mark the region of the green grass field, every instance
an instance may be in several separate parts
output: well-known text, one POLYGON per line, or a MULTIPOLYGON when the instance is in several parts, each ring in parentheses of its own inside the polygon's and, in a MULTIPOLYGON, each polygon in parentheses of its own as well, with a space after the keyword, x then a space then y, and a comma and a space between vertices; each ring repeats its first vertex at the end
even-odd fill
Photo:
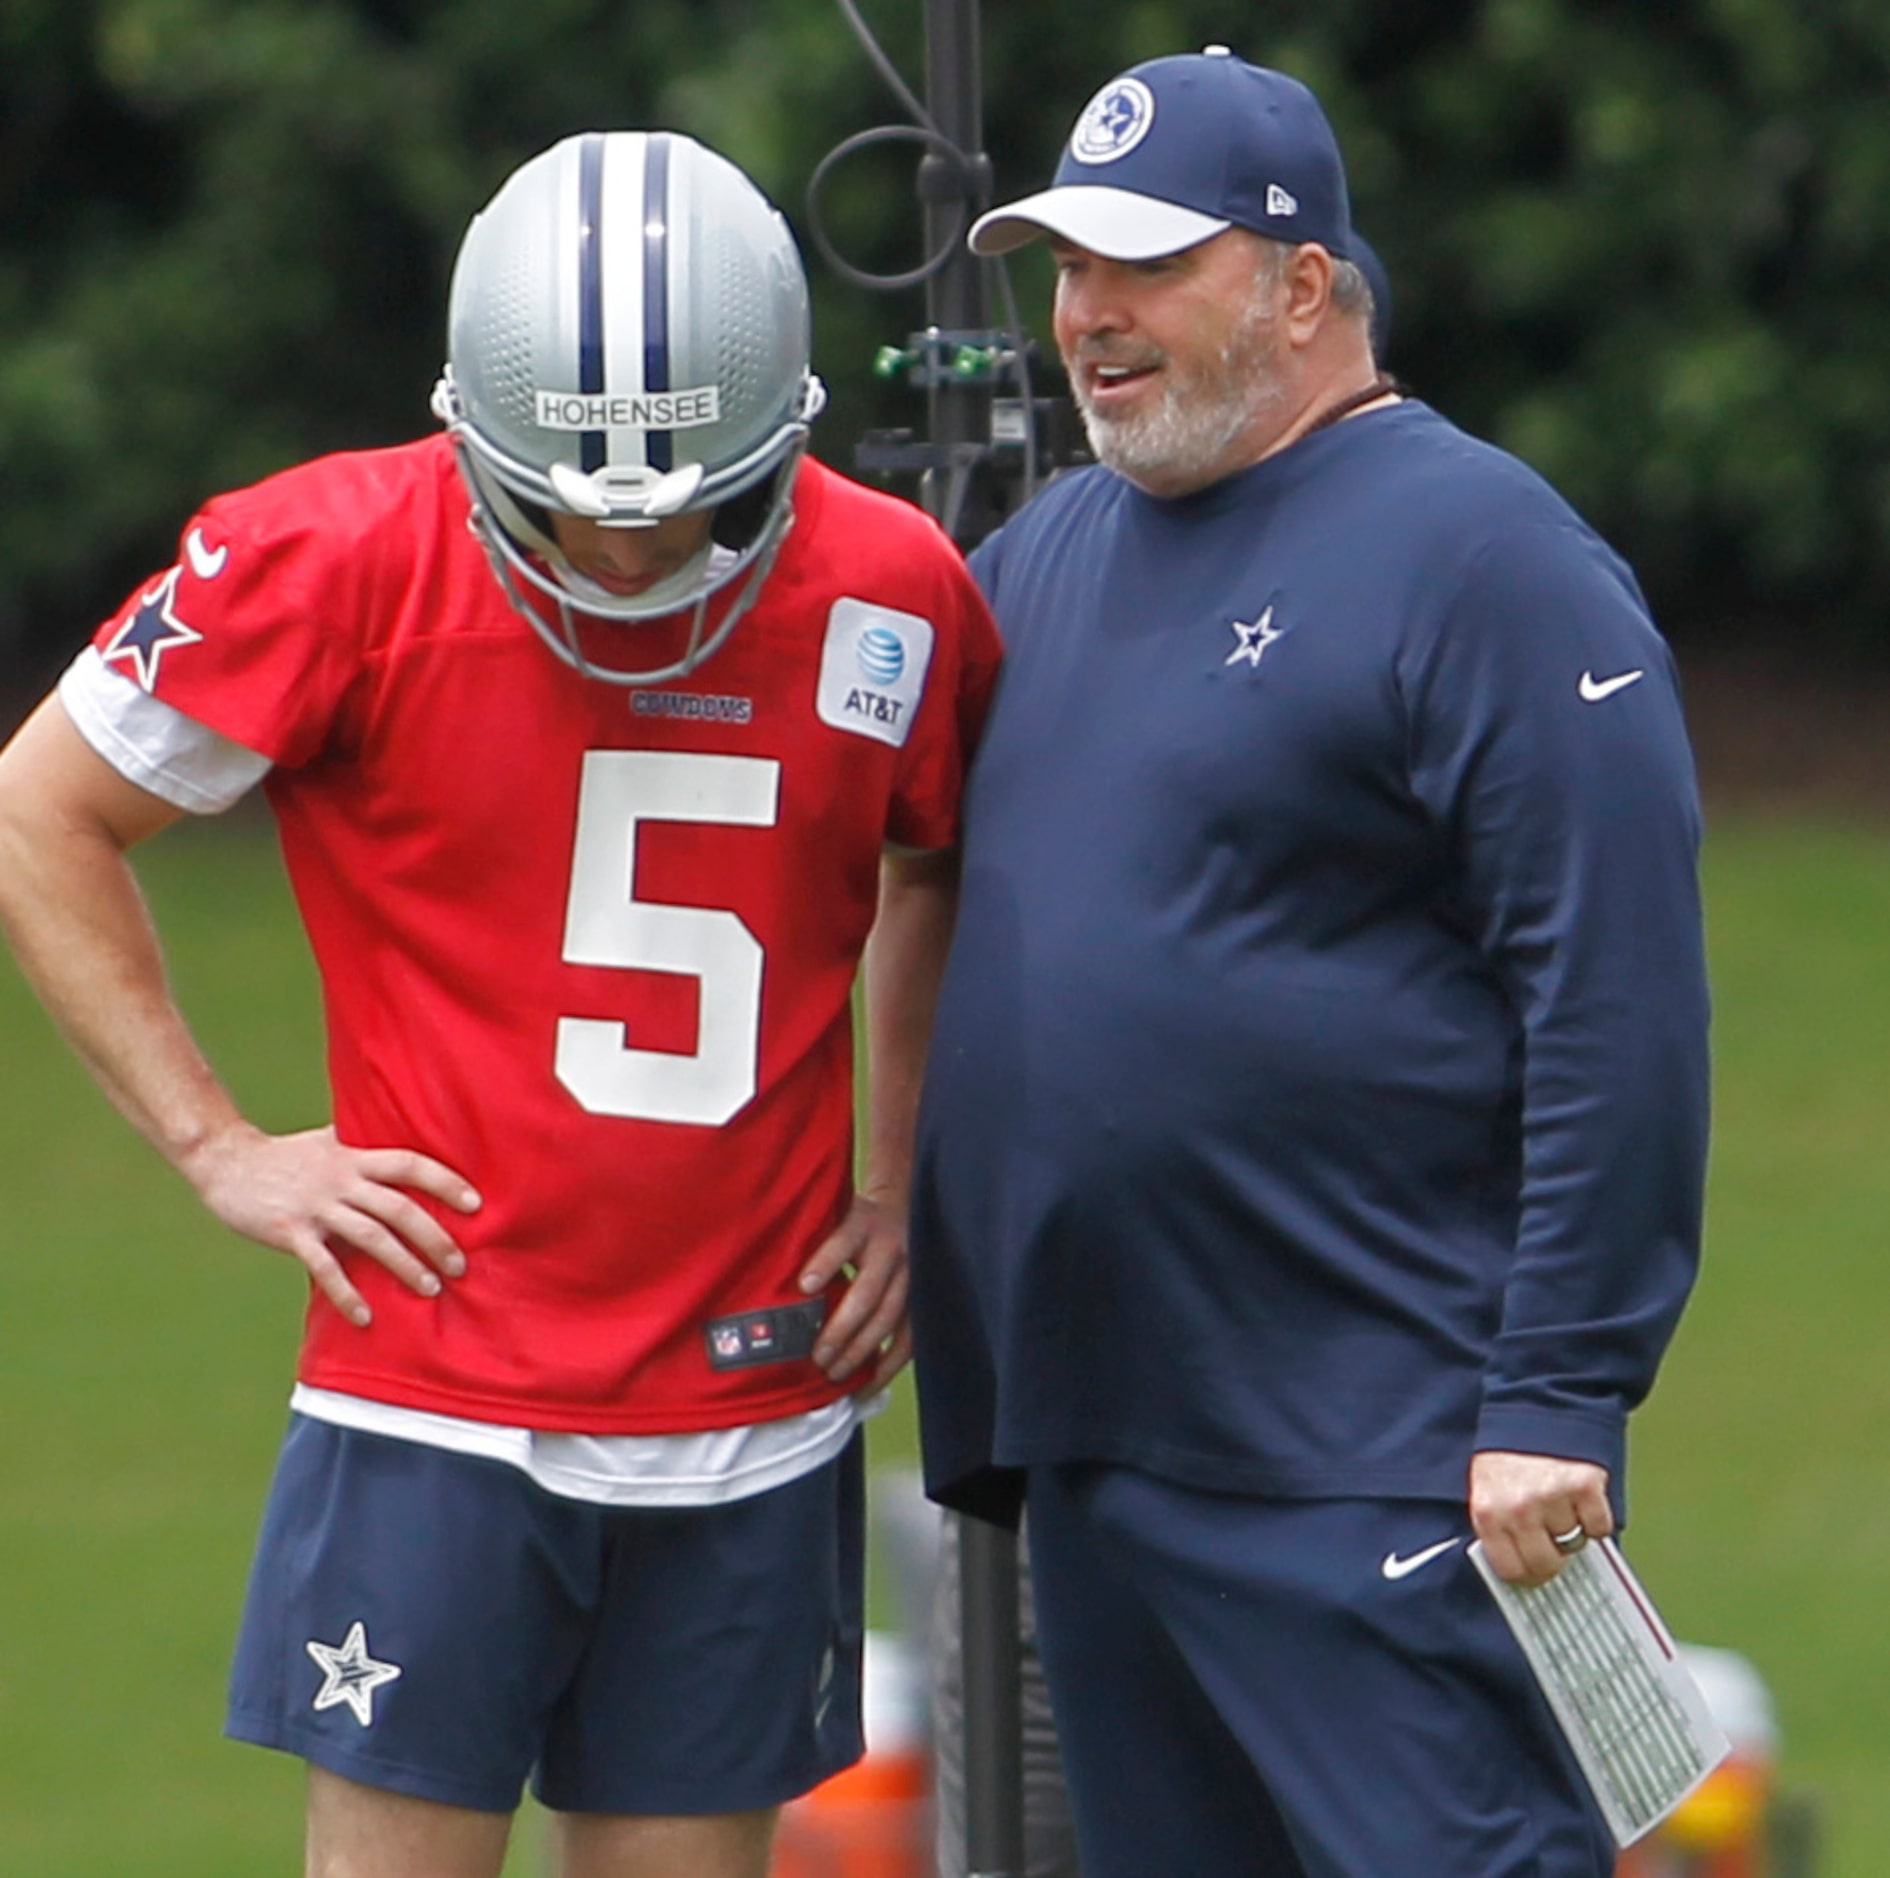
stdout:
MULTIPOLYGON (((181 1186, 111 1115, 40 1018, 10 967, 0 964, 0 1599, 8 1640, 0 1665, 0 1873, 31 1878, 237 1878, 299 1869, 299 1768, 218 1739, 222 1679, 256 1514, 282 1422, 300 1308, 300 1283, 287 1265, 210 1227, 181 1186)), ((1890 1199, 1890 842, 1873 832, 1744 821, 1718 827, 1708 849, 1708 900, 1718 1005, 1718 1114, 1705 1279, 1654 1400, 1637 1423, 1631 1553, 1681 1636, 1744 1650, 1771 1683, 1785 1733, 1787 1778, 1819 1795, 1827 1828, 1821 1878, 1883 1878, 1890 1866, 1890 1296, 1884 1275, 1890 1199)), ((265 1125, 302 1125, 321 1116, 317 1007, 308 963, 267 836, 252 826, 180 831, 154 848, 145 869, 186 1006, 243 1100, 265 1125)), ((875 1425, 878 1458, 909 1457, 909 1413, 875 1425)), ((513 1868, 534 1866, 528 1832, 513 1868)))

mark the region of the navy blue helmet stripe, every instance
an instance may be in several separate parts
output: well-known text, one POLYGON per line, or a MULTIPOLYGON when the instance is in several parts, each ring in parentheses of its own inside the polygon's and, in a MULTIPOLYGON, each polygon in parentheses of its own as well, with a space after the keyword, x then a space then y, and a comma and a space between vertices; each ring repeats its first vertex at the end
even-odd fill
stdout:
MULTIPOLYGON (((602 198, 604 138, 594 133, 583 138, 580 149, 579 256, 578 305, 579 391, 596 394, 605 390, 604 332, 602 282, 602 198)), ((581 467, 588 473, 603 467, 607 459, 607 438, 603 431, 586 431, 580 436, 581 467)))
MULTIPOLYGON (((644 309, 645 331, 644 390, 650 392, 671 390, 668 306, 669 268, 668 189, 671 153, 671 137, 658 133, 648 139, 645 171, 644 228, 644 309)), ((647 432, 648 463, 663 473, 673 469, 673 434, 666 429, 647 432)))

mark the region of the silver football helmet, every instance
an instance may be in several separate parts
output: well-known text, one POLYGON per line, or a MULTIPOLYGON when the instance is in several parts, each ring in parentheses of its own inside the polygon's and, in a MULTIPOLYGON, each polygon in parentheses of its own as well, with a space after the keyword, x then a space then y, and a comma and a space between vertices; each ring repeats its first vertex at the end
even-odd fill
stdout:
POLYGON ((432 406, 451 433, 471 498, 472 522, 511 601, 559 656, 595 677, 622 684, 648 684, 687 673, 718 648, 753 601, 791 524, 794 474, 825 391, 809 369, 808 293, 800 258, 785 220, 736 166, 680 133, 609 132, 574 135, 522 165, 469 226, 451 283, 447 361, 432 406), (552 532, 554 512, 626 529, 712 509, 710 537, 684 567, 634 595, 608 590, 568 562, 552 532), (584 655, 574 614, 621 623, 667 618, 694 609, 686 650, 656 669, 624 670, 584 655))

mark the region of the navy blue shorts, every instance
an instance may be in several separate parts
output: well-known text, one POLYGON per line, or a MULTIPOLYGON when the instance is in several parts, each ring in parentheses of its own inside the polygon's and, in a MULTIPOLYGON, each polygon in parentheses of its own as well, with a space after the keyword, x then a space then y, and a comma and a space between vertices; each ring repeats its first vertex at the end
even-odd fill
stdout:
POLYGON ((266 1512, 233 1670, 226 1733, 237 1739, 285 1750, 357 1782, 471 1809, 512 1811, 529 1774, 535 1794, 553 1809, 644 1816, 726 1813, 769 1807, 802 1793, 859 1757, 863 1550, 863 1443, 800 1480, 726 1505, 659 1509, 602 1507, 553 1495, 507 1464, 295 1417, 291 1421, 266 1512))
POLYGON ((1470 1531, 1463 1506, 1419 1501, 1261 1500, 1202 1492, 1131 1470, 1084 1464, 1031 1469, 1028 1500, 1040 1647, 1061 1733, 1084 1878, 1148 1878, 1151 1872, 1246 1878, 1609 1878, 1613 1842, 1492 1598, 1465 1554, 1470 1531))

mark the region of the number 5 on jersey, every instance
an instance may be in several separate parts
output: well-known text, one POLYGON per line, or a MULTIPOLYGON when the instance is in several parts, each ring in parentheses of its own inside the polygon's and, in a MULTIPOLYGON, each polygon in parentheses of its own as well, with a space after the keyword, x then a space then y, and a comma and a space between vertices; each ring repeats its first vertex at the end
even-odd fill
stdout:
POLYGON ((763 947, 734 911, 638 902, 634 891, 638 825, 656 820, 770 828, 777 822, 781 765, 773 759, 658 751, 591 751, 584 757, 563 956, 568 963, 680 974, 699 980, 699 1033, 693 1055, 635 1049, 622 1022, 567 1017, 559 1019, 555 1064, 558 1080, 589 1113, 708 1126, 725 1124, 751 1100, 757 1088, 763 947))

